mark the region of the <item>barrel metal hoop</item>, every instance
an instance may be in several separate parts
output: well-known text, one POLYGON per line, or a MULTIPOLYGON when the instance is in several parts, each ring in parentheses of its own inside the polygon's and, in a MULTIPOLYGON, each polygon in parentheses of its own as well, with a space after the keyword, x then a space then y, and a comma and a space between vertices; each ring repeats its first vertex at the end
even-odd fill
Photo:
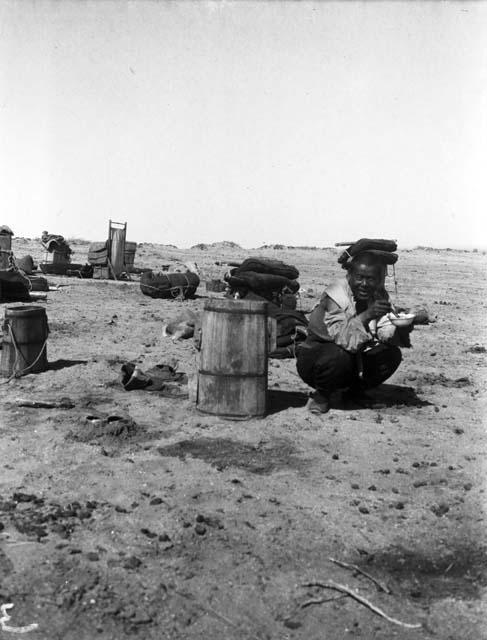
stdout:
POLYGON ((267 373, 258 374, 248 373, 241 373, 237 374, 233 373, 218 373, 212 372, 205 370, 199 370, 199 374, 209 376, 221 378, 219 377, 229 378, 227 377, 236 378, 267 378, 267 373))
POLYGON ((219 416, 220 418, 224 418, 232 420, 240 421, 244 421, 252 419, 264 418, 266 412, 260 413, 239 414, 227 413, 218 413, 200 406, 196 407, 198 413, 209 415, 219 416))
POLYGON ((264 310, 259 311, 255 310, 241 309, 219 309, 205 308, 204 311, 208 313, 234 314, 235 315, 266 315, 267 312, 264 310))

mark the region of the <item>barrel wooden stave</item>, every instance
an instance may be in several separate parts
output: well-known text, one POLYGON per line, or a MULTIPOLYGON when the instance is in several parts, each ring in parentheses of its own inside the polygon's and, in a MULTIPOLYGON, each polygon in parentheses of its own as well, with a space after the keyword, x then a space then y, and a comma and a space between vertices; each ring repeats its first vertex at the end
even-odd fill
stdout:
POLYGON ((124 260, 126 269, 134 266, 135 257, 137 246, 137 242, 129 242, 125 242, 124 260))
POLYGON ((217 376, 200 372, 198 383, 198 409, 203 412, 224 417, 244 418, 265 415, 266 411, 267 377, 227 377, 217 376))

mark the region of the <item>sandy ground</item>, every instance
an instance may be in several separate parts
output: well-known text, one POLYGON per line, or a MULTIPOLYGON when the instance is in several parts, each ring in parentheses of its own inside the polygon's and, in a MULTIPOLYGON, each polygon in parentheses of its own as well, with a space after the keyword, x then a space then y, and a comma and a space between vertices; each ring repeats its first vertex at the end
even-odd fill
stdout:
MULTIPOLYGON (((365 410, 343 405, 338 395, 326 417, 309 415, 303 407, 308 389, 296 375, 294 360, 270 361, 270 413, 265 419, 239 422, 199 414, 188 398, 168 398, 145 391, 125 391, 118 381, 121 364, 135 359, 143 370, 160 363, 178 363, 178 371, 195 372, 198 363, 192 339, 175 343, 161 336, 161 325, 186 309, 201 310, 206 294, 203 284, 195 301, 156 301, 142 295, 137 282, 120 283, 52 277, 50 281, 64 286, 50 293, 45 304, 51 331, 48 342, 49 371, 0 384, 2 472, 0 498, 0 604, 12 603, 10 626, 39 624, 24 637, 62 640, 143 638, 147 640, 169 638, 338 640, 344 638, 474 640, 487 638, 485 483, 486 353, 486 317, 485 256, 480 253, 417 250, 402 252, 398 270, 400 303, 426 305, 437 322, 416 329, 399 371, 375 393, 376 407, 365 410), (393 617, 422 627, 412 630, 385 620, 355 600, 336 591, 304 585, 329 580, 349 587, 393 617), (106 414, 132 418, 126 428, 107 435, 87 426, 86 416, 106 414), (18 406, 20 400, 58 400, 69 397, 66 408, 35 409, 18 406), (356 565, 386 586, 384 591, 363 574, 331 562, 330 557, 356 565)), ((294 264, 301 270, 301 308, 311 310, 325 285, 340 274, 334 250, 300 251, 183 251, 145 243, 138 251, 135 265, 153 267, 196 259, 205 279, 223 275, 215 260, 235 260, 251 254, 271 255, 294 264)), ((34 242, 14 238, 15 255, 43 256, 34 242)), ((80 242, 72 261, 85 262, 87 246, 80 242)))

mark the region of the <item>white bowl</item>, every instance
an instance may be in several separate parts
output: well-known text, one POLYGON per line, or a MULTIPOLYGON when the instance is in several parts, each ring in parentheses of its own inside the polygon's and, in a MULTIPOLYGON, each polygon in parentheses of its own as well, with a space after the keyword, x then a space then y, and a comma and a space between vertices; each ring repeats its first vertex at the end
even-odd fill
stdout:
POLYGON ((399 314, 399 318, 391 315, 389 317, 392 324, 398 327, 403 327, 411 325, 414 319, 415 315, 413 314, 399 314))

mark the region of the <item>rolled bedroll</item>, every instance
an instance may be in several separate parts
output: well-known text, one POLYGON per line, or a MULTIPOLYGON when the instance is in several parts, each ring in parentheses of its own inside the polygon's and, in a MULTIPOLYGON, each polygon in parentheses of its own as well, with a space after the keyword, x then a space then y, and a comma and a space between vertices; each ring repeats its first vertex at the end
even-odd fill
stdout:
POLYGON ((264 273, 260 273, 248 271, 242 271, 235 269, 225 276, 225 280, 229 283, 231 287, 238 288, 247 288, 255 292, 260 292, 279 291, 286 288, 295 294, 299 289, 299 283, 295 280, 291 280, 283 276, 264 273))
POLYGON ((175 298, 180 297, 185 298, 189 298, 194 296, 201 280, 196 273, 191 272, 181 273, 155 272, 149 271, 142 274, 140 280, 140 288, 143 294, 155 298, 175 298))
POLYGON ((238 275, 243 272, 250 272, 280 276, 288 279, 289 280, 296 280, 299 276, 299 271, 295 266, 287 264, 279 260, 270 258, 260 257, 252 257, 246 259, 237 267, 232 275, 238 275))

